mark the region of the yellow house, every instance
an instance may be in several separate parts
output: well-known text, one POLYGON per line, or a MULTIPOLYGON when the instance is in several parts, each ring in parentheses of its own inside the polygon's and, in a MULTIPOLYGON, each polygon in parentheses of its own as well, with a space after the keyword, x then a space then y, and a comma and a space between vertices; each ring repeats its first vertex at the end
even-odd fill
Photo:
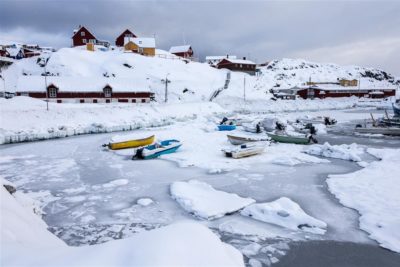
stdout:
POLYGON ((155 39, 153 38, 139 38, 125 37, 124 42, 124 50, 126 51, 130 51, 141 54, 142 55, 150 56, 154 56, 155 54, 155 39))

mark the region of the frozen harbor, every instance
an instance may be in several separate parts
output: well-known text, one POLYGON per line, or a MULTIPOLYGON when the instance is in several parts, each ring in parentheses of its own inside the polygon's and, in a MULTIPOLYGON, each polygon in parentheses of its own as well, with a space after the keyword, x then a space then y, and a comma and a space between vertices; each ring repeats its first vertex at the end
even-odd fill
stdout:
MULTIPOLYGON (((266 155, 235 161, 227 161, 219 150, 219 146, 229 145, 224 133, 215 132, 210 125, 212 118, 177 123, 170 126, 134 131, 134 134, 146 135, 151 133, 163 138, 176 136, 185 143, 180 152, 153 161, 131 161, 132 150, 113 152, 103 148, 101 144, 107 143, 114 134, 91 135, 23 144, 5 145, 1 147, 1 171, 3 176, 40 203, 45 213, 44 219, 52 231, 67 243, 74 246, 100 243, 131 236, 136 233, 166 225, 182 220, 196 220, 209 227, 225 241, 239 249, 245 256, 250 265, 261 263, 267 265, 280 262, 289 251, 294 241, 301 245, 303 241, 326 242, 333 248, 338 244, 354 243, 379 253, 382 249, 359 228, 359 215, 356 210, 345 207, 329 192, 326 180, 328 175, 350 173, 362 168, 355 162, 332 158, 326 159, 304 154, 301 146, 273 145, 266 150, 266 155), (292 229, 246 217, 236 212, 210 220, 201 219, 182 208, 171 196, 170 187, 176 181, 199 180, 220 191, 232 193, 244 198, 254 199, 258 203, 266 203, 285 197, 297 203, 306 214, 327 225, 326 232, 303 231, 299 228, 292 229), (213 139, 210 146, 200 146, 208 137, 213 139)), ((333 140, 343 143, 359 143, 369 147, 400 147, 399 139, 375 136, 371 138, 347 135, 344 142, 341 134, 329 133, 320 137, 334 144, 333 140)), ((369 154, 362 154, 361 159, 366 164, 377 159, 369 154)))

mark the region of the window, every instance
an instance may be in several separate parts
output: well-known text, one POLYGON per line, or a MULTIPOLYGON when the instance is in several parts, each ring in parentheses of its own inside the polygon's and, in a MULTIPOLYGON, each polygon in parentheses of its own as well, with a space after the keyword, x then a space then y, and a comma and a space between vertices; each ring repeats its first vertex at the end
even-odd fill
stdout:
POLYGON ((96 40, 94 39, 89 39, 89 43, 95 44, 96 42, 96 40))
POLYGON ((106 99, 106 103, 110 103, 110 99, 106 99))
POLYGON ((84 99, 80 99, 80 103, 85 103, 85 100, 84 99))
POLYGON ((48 89, 49 97, 52 98, 56 98, 57 96, 57 89, 53 87, 52 87, 48 89))
POLYGON ((85 37, 85 32, 83 30, 81 33, 82 38, 84 35, 85 37))
POLYGON ((138 50, 139 53, 143 53, 144 51, 145 50, 141 47, 139 47, 138 50))
POLYGON ((85 44, 88 42, 86 41, 88 40, 84 39, 81 41, 85 44))
POLYGON ((98 100, 97 99, 93 99, 93 103, 98 103, 98 100))
POLYGON ((104 96, 107 97, 111 97, 112 95, 112 91, 111 87, 107 86, 103 89, 104 93, 104 96))
POLYGON ((62 103, 62 100, 57 100, 57 103, 62 103))
POLYGON ((143 103, 146 103, 146 99, 141 99, 142 104, 143 103))
POLYGON ((132 103, 136 103, 136 99, 132 99, 131 101, 132 103))

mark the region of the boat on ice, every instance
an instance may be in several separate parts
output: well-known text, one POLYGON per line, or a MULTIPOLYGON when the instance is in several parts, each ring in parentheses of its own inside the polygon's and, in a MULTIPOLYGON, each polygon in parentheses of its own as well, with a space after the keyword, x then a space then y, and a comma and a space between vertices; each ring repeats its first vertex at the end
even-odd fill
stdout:
POLYGON ((236 159, 240 158, 247 157, 263 153, 266 146, 266 143, 260 142, 256 142, 258 143, 247 143, 240 145, 240 147, 227 148, 222 150, 226 157, 231 157, 236 159))
POLYGON ((395 102, 397 103, 392 103, 393 110, 394 114, 394 116, 399 117, 400 117, 400 102, 395 102))
POLYGON ((219 125, 218 126, 218 130, 221 131, 231 131, 236 129, 236 125, 232 124, 232 125, 221 124, 219 125))
POLYGON ((255 124, 245 123, 247 124, 242 124, 243 130, 247 132, 256 133, 261 133, 262 131, 261 122, 258 122, 258 123, 254 125, 255 124))
POLYGON ((156 158, 162 155, 176 152, 178 148, 182 145, 180 141, 173 139, 169 139, 171 140, 166 140, 154 143, 154 144, 142 147, 137 149, 135 154, 132 159, 151 159, 156 158))
POLYGON ((337 120, 333 118, 327 116, 323 116, 311 117, 305 116, 307 117, 298 118, 296 121, 296 122, 300 122, 305 124, 309 123, 314 124, 323 124, 327 126, 337 124, 337 120))
POLYGON ((241 145, 247 143, 265 141, 269 141, 269 138, 252 137, 248 136, 246 137, 231 135, 228 134, 227 137, 230 143, 234 145, 241 145))
POLYGON ((356 127, 354 130, 354 132, 362 134, 378 134, 396 136, 400 136, 400 128, 398 127, 356 127))
POLYGON ((311 142, 315 143, 319 143, 318 142, 312 135, 308 136, 307 135, 301 136, 297 136, 289 135, 285 133, 267 133, 267 134, 273 141, 283 143, 301 144, 305 145, 306 144, 310 144, 311 142))
POLYGON ((153 135, 145 138, 128 140, 119 142, 111 142, 107 144, 103 144, 103 147, 107 147, 112 150, 124 149, 129 148, 133 148, 140 147, 152 144, 154 142, 155 138, 155 136, 153 135))

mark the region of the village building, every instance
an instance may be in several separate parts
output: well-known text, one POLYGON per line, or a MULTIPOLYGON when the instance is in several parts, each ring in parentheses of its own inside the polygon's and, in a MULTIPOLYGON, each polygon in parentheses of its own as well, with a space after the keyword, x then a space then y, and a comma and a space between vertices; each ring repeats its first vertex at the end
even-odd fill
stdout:
POLYGON ((136 53, 147 56, 154 56, 155 54, 155 49, 156 47, 154 38, 147 38, 139 37, 133 38, 129 37, 125 37, 124 44, 124 50, 136 53))
POLYGON ((78 46, 82 46, 87 44, 88 43, 96 44, 97 43, 97 39, 96 38, 87 28, 83 26, 79 26, 79 29, 74 30, 72 38, 72 45, 73 47, 78 46))
POLYGON ((8 57, 10 56, 9 53, 4 46, 0 46, 0 57, 8 57))
POLYGON ((172 46, 169 51, 170 53, 175 55, 179 57, 186 58, 192 58, 194 53, 192 48, 191 45, 183 45, 181 46, 172 46))
POLYGON ((251 75, 255 75, 256 73, 256 63, 252 62, 253 61, 248 60, 244 57, 243 59, 237 59, 225 58, 220 61, 217 65, 216 67, 219 69, 228 69, 232 71, 242 72, 247 73, 251 75))
POLYGON ((8 55, 8 57, 9 57, 13 59, 21 59, 25 57, 24 52, 24 50, 20 47, 9 47, 5 49, 8 55))
POLYGON ((137 36, 128 29, 127 29, 119 35, 116 39, 115 41, 115 45, 119 47, 123 47, 125 43, 124 44, 125 38, 136 38, 137 36))
POLYGON ((207 61, 205 62, 211 66, 216 67, 218 63, 222 61, 224 59, 237 59, 237 56, 231 55, 228 55, 224 56, 206 56, 205 60, 207 61))
POLYGON ((47 77, 47 89, 44 77, 36 76, 32 77, 26 76, 28 77, 20 77, 17 84, 17 88, 15 94, 17 96, 27 96, 44 100, 48 99, 50 102, 63 103, 148 103, 154 99, 154 94, 148 90, 134 88, 129 81, 118 79, 77 79, 73 77, 47 77))

